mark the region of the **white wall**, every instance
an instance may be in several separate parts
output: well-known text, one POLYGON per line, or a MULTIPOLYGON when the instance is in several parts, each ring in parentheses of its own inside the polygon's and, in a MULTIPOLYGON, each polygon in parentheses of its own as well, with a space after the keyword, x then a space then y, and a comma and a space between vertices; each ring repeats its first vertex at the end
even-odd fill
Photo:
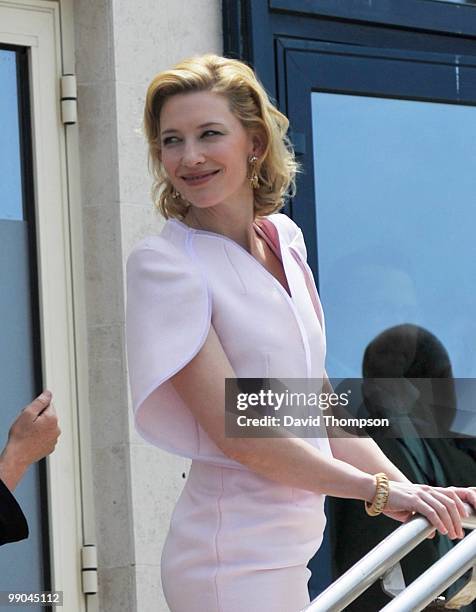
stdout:
POLYGON ((167 610, 160 586, 160 555, 173 505, 183 485, 187 462, 161 452, 141 440, 133 429, 127 382, 124 340, 124 264, 132 246, 143 236, 160 231, 161 221, 152 208, 144 139, 139 132, 147 85, 156 73, 185 57, 198 53, 222 51, 221 0, 74 0, 74 11, 81 168, 81 184, 84 230, 93 463, 99 561, 100 609, 105 612, 161 612, 167 610))

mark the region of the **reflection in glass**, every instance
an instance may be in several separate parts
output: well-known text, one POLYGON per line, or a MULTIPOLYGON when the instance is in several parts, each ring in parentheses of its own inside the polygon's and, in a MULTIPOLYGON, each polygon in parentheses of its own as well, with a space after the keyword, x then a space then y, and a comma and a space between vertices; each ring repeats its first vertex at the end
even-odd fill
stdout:
POLYGON ((476 264, 476 208, 473 203, 476 190, 476 108, 466 106, 313 92, 312 99, 320 292, 327 319, 329 376, 340 378, 360 376, 364 349, 377 335, 390 327, 404 323, 420 325, 434 334, 448 350, 455 377, 476 377, 476 264))
POLYGON ((0 49, 0 120, 1 124, 0 137, 0 219, 19 220, 23 218, 20 151, 17 83, 16 60, 16 54, 12 51, 0 49))

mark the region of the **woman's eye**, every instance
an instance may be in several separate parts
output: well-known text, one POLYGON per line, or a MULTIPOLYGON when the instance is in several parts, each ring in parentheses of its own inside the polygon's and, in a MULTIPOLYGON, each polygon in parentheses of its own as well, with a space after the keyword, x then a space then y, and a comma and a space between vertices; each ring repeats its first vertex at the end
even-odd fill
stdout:
MULTIPOLYGON (((173 144, 175 144, 181 140, 179 138, 174 136, 170 136, 165 138, 162 143, 164 147, 165 146, 173 144)), ((221 132, 220 132, 213 130, 208 130, 202 134, 202 137, 221 135, 221 132)))

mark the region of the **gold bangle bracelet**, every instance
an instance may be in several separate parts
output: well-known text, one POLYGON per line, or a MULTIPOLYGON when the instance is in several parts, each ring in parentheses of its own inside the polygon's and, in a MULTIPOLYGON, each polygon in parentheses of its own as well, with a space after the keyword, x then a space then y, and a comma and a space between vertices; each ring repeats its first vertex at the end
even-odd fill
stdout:
POLYGON ((385 473, 378 473, 375 475, 376 481, 376 492, 372 502, 365 502, 365 510, 369 516, 376 516, 382 513, 387 503, 389 495, 389 479, 385 473))

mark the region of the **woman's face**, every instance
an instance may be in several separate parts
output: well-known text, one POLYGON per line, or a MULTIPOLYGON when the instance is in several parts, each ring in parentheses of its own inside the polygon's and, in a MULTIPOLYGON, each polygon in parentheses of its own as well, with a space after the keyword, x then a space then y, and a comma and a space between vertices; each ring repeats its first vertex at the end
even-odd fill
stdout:
POLYGON ((230 205, 243 205, 244 198, 250 198, 252 191, 247 177, 248 167, 248 159, 259 147, 259 140, 254 139, 230 111, 228 101, 224 96, 209 92, 195 92, 171 96, 165 103, 160 114, 161 161, 173 185, 183 198, 200 208, 205 208, 225 202, 230 205))

